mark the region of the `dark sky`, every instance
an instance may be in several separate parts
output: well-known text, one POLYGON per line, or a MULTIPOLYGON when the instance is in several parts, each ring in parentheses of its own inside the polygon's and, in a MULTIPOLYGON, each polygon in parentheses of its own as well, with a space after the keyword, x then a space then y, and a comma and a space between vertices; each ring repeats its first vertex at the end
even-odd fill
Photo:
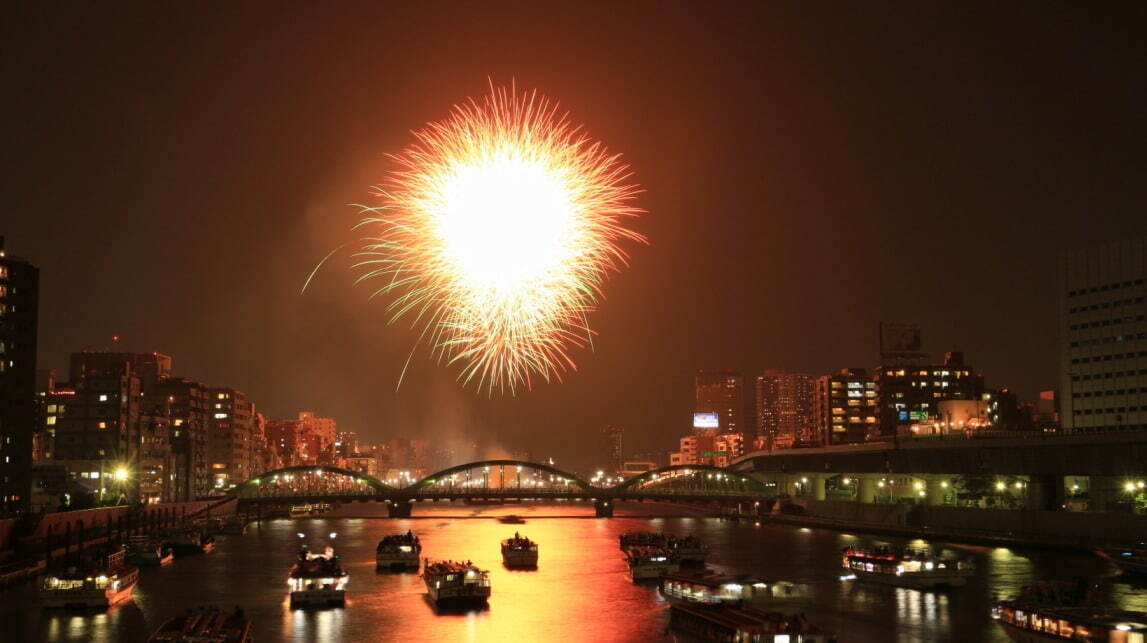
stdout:
POLYGON ((877 363, 877 325, 880 319, 918 321, 932 355, 959 348, 991 386, 1008 386, 1028 397, 1056 384, 1056 260, 1060 250, 1146 232, 1147 5, 1104 3, 785 3, 763 7, 617 3, 365 3, 50 3, 7 7, 2 25, 2 226, 10 250, 42 267, 40 365, 65 369, 68 352, 122 335, 121 349, 169 352, 180 374, 245 390, 273 418, 313 409, 370 438, 483 435, 489 449, 524 447, 575 466, 587 464, 600 428, 610 422, 627 428, 628 450, 671 449, 690 421, 692 375, 697 368, 790 369, 817 373, 877 363), (354 238, 355 208, 389 167, 384 155, 408 144, 411 130, 446 115, 452 104, 485 91, 488 77, 544 91, 633 166, 648 214, 635 224, 652 245, 632 248, 632 267, 611 279, 592 325, 601 334, 566 381, 508 399, 477 396, 419 352, 400 392, 393 388, 415 335, 407 326, 386 326, 383 301, 367 302, 367 289, 353 286, 345 257, 333 258, 302 297, 299 286, 326 251, 354 238))

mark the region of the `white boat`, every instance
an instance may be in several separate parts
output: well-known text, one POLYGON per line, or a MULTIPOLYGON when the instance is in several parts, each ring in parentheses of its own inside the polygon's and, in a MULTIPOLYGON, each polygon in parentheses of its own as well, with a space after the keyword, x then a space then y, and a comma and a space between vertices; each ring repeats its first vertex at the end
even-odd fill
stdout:
POLYGON ((833 643, 837 640, 834 635, 821 629, 807 620, 803 614, 787 615, 777 612, 768 612, 749 607, 738 607, 726 605, 713 605, 683 604, 678 603, 670 606, 670 629, 689 636, 689 640, 700 640, 763 643, 833 643))
POLYGON ((42 580, 40 596, 45 607, 74 608, 107 608, 131 600, 134 587, 138 583, 139 569, 125 562, 125 551, 118 547, 110 551, 102 550, 91 555, 79 565, 49 571, 42 580))
POLYGON ((842 564, 847 573, 843 578, 860 580, 916 589, 928 589, 945 586, 950 587, 963 586, 974 573, 973 565, 968 561, 939 557, 925 549, 907 549, 897 552, 884 547, 871 550, 849 548, 844 549, 842 564))
POLYGON ((1112 609, 1088 604, 1081 587, 1070 583, 1042 583, 1024 587, 1018 597, 997 603, 992 611, 992 616, 1011 640, 1023 643, 1059 641, 1073 641, 1085 643, 1142 643, 1147 640, 1147 613, 1112 609))
POLYGON ((405 570, 417 570, 420 564, 422 547, 417 536, 408 530, 405 534, 397 534, 389 535, 380 540, 376 549, 376 565, 378 569, 405 570))
POLYGON ((331 547, 326 547, 323 554, 312 554, 305 546, 300 549, 298 560, 291 570, 288 580, 290 591, 290 603, 292 607, 307 606, 345 605, 346 587, 350 576, 342 568, 338 558, 331 547))
POLYGON ((501 551, 504 564, 508 567, 537 567, 539 552, 537 543, 516 533, 514 537, 501 542, 501 551))
POLYGON ((666 574, 674 573, 679 571, 679 565, 665 549, 659 547, 643 546, 631 546, 626 549, 626 558, 632 580, 656 579, 666 574))
POLYGON ((739 605, 748 604, 758 606, 791 603, 806 600, 809 596, 807 589, 790 582, 760 579, 746 576, 722 576, 704 573, 674 573, 663 576, 660 585, 660 592, 672 603, 693 603, 713 605, 722 604, 739 605))
POLYGON ((430 600, 439 606, 478 606, 486 604, 491 594, 489 572, 478 568, 468 561, 464 563, 452 561, 431 562, 427 560, 424 567, 423 577, 430 600))

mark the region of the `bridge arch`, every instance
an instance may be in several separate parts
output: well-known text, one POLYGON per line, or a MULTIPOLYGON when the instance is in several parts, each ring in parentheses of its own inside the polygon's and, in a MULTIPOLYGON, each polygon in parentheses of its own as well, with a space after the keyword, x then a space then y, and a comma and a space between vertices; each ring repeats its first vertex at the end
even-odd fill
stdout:
POLYGON ((610 489, 619 492, 632 490, 650 484, 656 484, 698 475, 703 476, 706 481, 715 480, 719 481, 727 479, 731 482, 742 484, 750 490, 758 492, 773 492, 770 488, 760 481, 729 469, 705 465, 671 465, 642 473, 615 486, 610 489))
POLYGON ((569 480, 582 490, 587 491, 601 490, 587 482, 576 475, 546 464, 520 460, 502 459, 496 459, 471 462, 453 466, 431 474, 407 487, 411 490, 416 491, 432 485, 436 482, 451 475, 478 468, 493 467, 518 467, 532 469, 561 477, 562 479, 569 480))
POLYGON ((227 497, 237 497, 241 494, 255 489, 271 480, 276 480, 281 477, 310 474, 324 475, 328 473, 339 476, 353 478, 357 481, 368 485, 376 492, 385 492, 394 491, 393 487, 369 475, 333 466, 319 465, 297 465, 269 471, 236 485, 227 493, 227 497))

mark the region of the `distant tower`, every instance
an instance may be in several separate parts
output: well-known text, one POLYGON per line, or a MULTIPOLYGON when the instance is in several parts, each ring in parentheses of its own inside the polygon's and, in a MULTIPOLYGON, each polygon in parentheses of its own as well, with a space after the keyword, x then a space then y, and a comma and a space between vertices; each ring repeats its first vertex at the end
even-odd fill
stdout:
POLYGON ((24 259, 5 255, 4 240, 0 235, 0 354, 4 361, 0 365, 0 471, 0 515, 28 509, 31 489, 31 474, 33 438, 37 425, 38 411, 35 392, 38 313, 39 270, 24 259))
POLYGON ((744 433, 746 427, 744 419, 745 403, 743 376, 739 372, 727 370, 719 371, 698 371, 695 377, 695 413, 716 413, 718 417, 718 429, 720 433, 744 433))
POLYGON ((612 474, 622 470, 624 457, 623 454, 623 437, 624 429, 613 426, 607 426, 603 431, 603 460, 611 470, 607 473, 612 474))

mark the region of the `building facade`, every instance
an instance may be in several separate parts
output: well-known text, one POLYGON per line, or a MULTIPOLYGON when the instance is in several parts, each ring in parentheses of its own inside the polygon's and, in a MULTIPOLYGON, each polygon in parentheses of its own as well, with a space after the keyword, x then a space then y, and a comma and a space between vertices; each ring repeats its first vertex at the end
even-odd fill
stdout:
POLYGON ((745 400, 743 375, 735 371, 723 370, 721 371, 699 371, 695 376, 695 413, 715 413, 718 417, 718 430, 722 433, 738 433, 743 435, 747 428, 744 416, 745 400))
POLYGON ((211 480, 211 487, 214 492, 226 490, 252 477, 250 467, 252 426, 254 409, 244 392, 231 388, 210 388, 208 392, 209 414, 207 435, 207 457, 211 480))
POLYGON ((810 375, 769 369, 756 378, 757 422, 757 437, 753 446, 770 450, 788 448, 798 445, 814 444, 813 403, 813 379, 810 375))
POLYGON ((608 426, 602 430, 602 466, 605 466, 611 475, 621 470, 624 459, 623 450, 623 442, 624 430, 620 427, 608 426))
POLYGON ((882 365, 877 371, 875 379, 879 404, 879 416, 880 434, 887 436, 911 433, 912 424, 933 422, 939 419, 938 403, 945 400, 981 400, 984 393, 984 378, 974 373, 971 367, 964 363, 963 353, 951 352, 946 355, 944 364, 930 365, 925 363, 907 362, 882 365))
POLYGON ((1066 252, 1061 259, 1060 338, 1060 387, 1061 423, 1065 432, 1098 432, 1147 427, 1147 237, 1138 237, 1102 246, 1066 252))
POLYGON ((864 368, 843 369, 836 374, 823 376, 816 379, 813 386, 813 425, 815 429, 814 442, 823 445, 843 444, 864 442, 869 435, 879 432, 877 386, 864 368))
POLYGON ((28 261, 6 254, 3 236, 0 236, 0 515, 13 514, 28 510, 31 494, 33 437, 38 427, 38 404, 36 398, 36 362, 38 318, 39 270, 28 261))

